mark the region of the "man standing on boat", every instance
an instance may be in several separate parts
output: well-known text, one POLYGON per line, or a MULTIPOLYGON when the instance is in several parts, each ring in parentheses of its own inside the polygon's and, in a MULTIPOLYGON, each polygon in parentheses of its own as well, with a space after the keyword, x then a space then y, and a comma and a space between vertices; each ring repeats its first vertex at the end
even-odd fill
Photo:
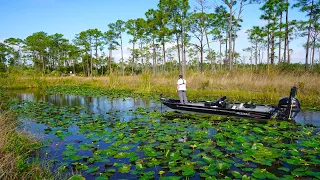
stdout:
POLYGON ((179 97, 181 104, 185 104, 187 103, 186 90, 186 81, 187 80, 183 79, 183 75, 179 75, 179 80, 177 82, 177 89, 179 97))

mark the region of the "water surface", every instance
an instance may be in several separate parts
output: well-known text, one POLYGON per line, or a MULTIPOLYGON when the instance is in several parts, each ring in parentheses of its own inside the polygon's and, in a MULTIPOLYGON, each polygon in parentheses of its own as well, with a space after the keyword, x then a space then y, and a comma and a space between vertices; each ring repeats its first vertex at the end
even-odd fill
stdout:
MULTIPOLYGON (((29 92, 19 92, 19 91, 15 93, 15 98, 20 100, 24 100, 38 102, 40 101, 52 103, 58 106, 67 106, 71 107, 76 106, 84 106, 90 112, 97 114, 105 115, 106 112, 113 111, 125 111, 130 109, 134 109, 137 107, 143 107, 157 110, 162 111, 170 110, 170 109, 162 105, 157 101, 146 99, 123 98, 117 99, 110 99, 106 97, 100 96, 102 97, 88 97, 69 95, 63 95, 59 94, 53 95, 46 95, 39 91, 29 92)), ((320 111, 300 111, 296 117, 295 121, 302 124, 311 124, 320 127, 320 111)))
MULTIPOLYGON (((181 119, 177 118, 172 120, 151 117, 152 112, 163 112, 170 109, 161 105, 159 101, 137 98, 121 98, 111 99, 103 96, 99 97, 89 97, 57 94, 53 95, 46 95, 38 91, 32 92, 18 91, 13 94, 13 99, 36 102, 48 102, 54 105, 41 104, 33 109, 32 104, 28 112, 36 111, 40 117, 34 117, 34 119, 20 118, 23 122, 22 129, 31 132, 41 139, 49 141, 48 146, 41 150, 41 158, 53 162, 53 172, 65 165, 69 173, 79 173, 76 167, 82 165, 99 169, 93 173, 89 173, 85 170, 80 172, 88 179, 94 179, 103 174, 112 179, 135 179, 155 172, 152 179, 158 179, 160 170, 164 171, 166 176, 176 176, 189 171, 187 164, 191 162, 201 163, 197 165, 204 168, 207 163, 215 164, 220 163, 222 168, 230 165, 231 170, 254 176, 254 173, 242 170, 241 165, 255 169, 266 169, 279 177, 284 177, 285 173, 278 170, 282 165, 292 171, 298 166, 290 166, 286 161, 295 163, 295 156, 286 156, 296 152, 292 150, 298 147, 300 142, 306 144, 306 148, 310 148, 310 155, 306 158, 316 164, 319 155, 312 154, 317 139, 310 136, 300 136, 296 133, 307 134, 303 132, 298 132, 289 128, 284 131, 281 130, 285 124, 281 125, 274 132, 264 131, 264 128, 273 128, 262 124, 243 122, 196 121, 198 119, 181 119), (292 147, 287 153, 283 153, 282 162, 277 164, 275 159, 284 147, 292 147), (130 165, 130 171, 139 174, 125 173, 120 173, 120 169, 130 165), (257 149, 252 152, 257 159, 244 156, 243 152, 250 152, 253 148, 257 149), (70 112, 72 107, 83 107, 80 114, 70 112), (144 171, 136 170, 137 164, 143 160, 144 171), (58 122, 59 120, 68 122, 62 126, 47 122, 58 122), (297 138, 306 138, 293 141, 286 137, 293 137, 293 134, 297 134, 297 138), (44 119, 46 123, 35 123, 36 118, 44 119), (179 174, 170 171, 181 167, 187 170, 179 170, 179 174), (281 143, 275 142, 283 133, 284 137, 281 143), (117 169, 111 177, 108 173, 110 169, 117 169), (176 167, 167 167, 175 162, 179 163, 176 167), (138 108, 144 108, 140 113, 134 113, 138 108), (128 156, 119 159, 119 154, 128 156), (40 108, 45 108, 43 113, 39 112, 40 108), (271 153, 271 159, 269 164, 268 159, 271 153), (263 158, 268 161, 259 162, 263 158), (267 146, 259 149, 260 145, 267 146), (128 158, 137 158, 132 161, 128 158), (91 164, 88 159, 93 160, 91 164), (168 151, 168 156, 164 155, 168 151), (243 160, 247 158, 252 160, 243 160), (239 167, 233 164, 237 163, 239 167)), ((305 111, 298 114, 295 121, 304 124, 312 124, 320 127, 320 112, 305 111)), ((225 176, 217 174, 215 165, 204 173, 204 169, 199 169, 190 179, 201 179, 201 174, 211 174, 219 179, 225 176)), ((316 172, 320 170, 311 166, 310 170, 316 172)), ((230 171, 224 171, 231 177, 230 171)), ((296 173, 302 171, 298 169, 296 173)))

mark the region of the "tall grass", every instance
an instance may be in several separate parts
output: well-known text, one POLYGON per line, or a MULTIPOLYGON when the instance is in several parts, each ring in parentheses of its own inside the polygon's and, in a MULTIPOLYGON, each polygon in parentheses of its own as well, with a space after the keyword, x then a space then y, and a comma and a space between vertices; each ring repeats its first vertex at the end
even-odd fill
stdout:
MULTIPOLYGON (((248 101, 252 100, 263 103, 276 103, 282 97, 288 95, 291 87, 298 86, 298 97, 302 104, 306 106, 318 106, 320 103, 320 74, 316 72, 290 72, 279 69, 271 69, 267 72, 262 70, 253 72, 252 71, 220 72, 215 73, 207 72, 203 74, 199 73, 189 73, 186 75, 187 85, 187 91, 188 99, 214 99, 226 94, 230 100, 237 101, 248 101)), ((38 77, 30 76, 24 77, 18 76, 6 78, 0 78, 0 84, 5 80, 3 87, 8 88, 24 88, 31 87, 42 88, 48 86, 83 86, 96 87, 106 89, 120 89, 131 90, 139 92, 164 94, 170 96, 177 97, 176 90, 176 83, 178 74, 163 74, 153 75, 145 73, 145 74, 134 76, 124 76, 114 75, 103 77, 38 77)))
POLYGON ((0 115, 0 175, 0 179, 32 179, 32 177, 40 177, 43 171, 39 167, 34 164, 30 164, 26 163, 28 156, 33 153, 33 151, 40 147, 40 144, 34 139, 28 135, 21 133, 17 133, 15 130, 16 124, 14 118, 12 117, 12 113, 5 112, 1 112, 0 115))
POLYGON ((17 123, 15 116, 12 112, 7 111, 3 111, 0 106, 0 179, 3 180, 40 179, 65 179, 62 173, 58 172, 54 174, 49 170, 51 166, 49 162, 40 161, 40 159, 37 154, 38 151, 42 144, 28 133, 20 132, 16 131, 17 123))

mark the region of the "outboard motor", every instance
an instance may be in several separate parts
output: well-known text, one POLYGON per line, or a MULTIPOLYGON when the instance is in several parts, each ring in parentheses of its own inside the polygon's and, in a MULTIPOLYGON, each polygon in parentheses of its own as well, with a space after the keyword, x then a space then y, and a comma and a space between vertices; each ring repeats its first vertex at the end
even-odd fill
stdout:
POLYGON ((285 97, 279 100, 278 106, 279 108, 279 118, 282 119, 290 119, 295 117, 300 111, 300 105, 299 101, 296 97, 297 92, 297 88, 295 86, 291 88, 290 95, 289 97, 285 97))
POLYGON ((215 103, 215 104, 219 107, 225 108, 226 106, 226 101, 225 103, 226 97, 227 96, 222 96, 222 97, 218 99, 215 103))

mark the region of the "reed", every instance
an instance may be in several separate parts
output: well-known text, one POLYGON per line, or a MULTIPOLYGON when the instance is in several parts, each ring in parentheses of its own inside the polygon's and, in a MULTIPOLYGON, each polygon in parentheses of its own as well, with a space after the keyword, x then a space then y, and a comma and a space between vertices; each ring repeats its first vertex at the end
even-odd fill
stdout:
MULTIPOLYGON (((186 77, 187 83, 187 94, 190 99, 214 99, 226 94, 230 100, 235 101, 256 101, 262 103, 276 103, 282 96, 288 96, 291 86, 297 86, 298 90, 298 97, 302 105, 307 106, 318 106, 320 103, 320 74, 315 72, 289 72, 276 69, 268 71, 248 71, 224 72, 211 73, 207 72, 203 74, 199 73, 188 73, 186 77)), ((154 75, 145 73, 141 75, 131 76, 125 76, 113 75, 102 77, 79 77, 75 76, 65 77, 43 77, 39 76, 25 77, 8 75, 8 78, 1 78, 0 83, 5 81, 2 85, 3 88, 15 89, 22 88, 43 88, 49 86, 79 86, 94 87, 106 89, 132 90, 136 92, 164 94, 170 96, 177 97, 176 92, 176 88, 177 74, 162 74, 154 75)))
POLYGON ((53 175, 50 171, 50 162, 40 161, 37 154, 38 150, 41 146, 41 143, 29 134, 24 132, 20 132, 16 131, 17 123, 18 123, 15 116, 12 112, 0 110, 0 175, 0 179, 7 180, 34 179, 63 179, 64 175, 62 175, 63 173, 58 172, 53 175))

